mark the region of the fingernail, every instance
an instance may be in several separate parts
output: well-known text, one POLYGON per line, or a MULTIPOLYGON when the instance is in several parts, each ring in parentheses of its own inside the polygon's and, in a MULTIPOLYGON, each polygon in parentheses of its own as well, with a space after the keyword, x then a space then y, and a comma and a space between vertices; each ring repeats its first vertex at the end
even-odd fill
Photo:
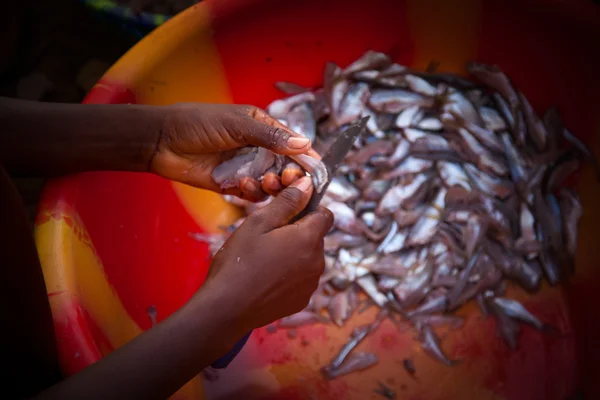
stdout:
POLYGON ((306 176, 304 176, 292 184, 291 187, 294 187, 298 189, 303 192, 307 192, 310 188, 312 184, 311 178, 306 176))
POLYGON ((297 137, 289 137, 286 143, 288 147, 292 149, 301 149, 307 146, 310 142, 311 141, 307 138, 297 137))

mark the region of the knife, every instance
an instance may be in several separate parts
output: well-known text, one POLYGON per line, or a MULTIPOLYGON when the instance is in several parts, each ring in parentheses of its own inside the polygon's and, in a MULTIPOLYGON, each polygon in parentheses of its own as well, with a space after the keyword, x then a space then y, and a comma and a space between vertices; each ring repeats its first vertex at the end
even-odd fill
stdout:
MULTIPOLYGON (((316 210, 327 189, 328 186, 345 157, 358 137, 363 131, 369 118, 369 115, 353 123, 341 133, 339 137, 330 146, 322 160, 327 170, 327 182, 318 194, 315 190, 306 208, 291 221, 292 224, 310 213, 316 210)), ((230 351, 210 366, 216 369, 222 369, 227 367, 230 363, 239 353, 249 338, 251 331, 238 341, 230 351)))
POLYGON ((352 147, 356 140, 364 130, 367 122, 370 117, 366 116, 361 119, 354 122, 343 131, 340 135, 331 145, 322 159, 322 162, 325 166, 327 170, 327 181, 322 190, 318 194, 315 190, 306 208, 291 221, 291 224, 301 219, 310 213, 316 211, 331 181, 334 177, 337 170, 342 163, 345 157, 352 147))

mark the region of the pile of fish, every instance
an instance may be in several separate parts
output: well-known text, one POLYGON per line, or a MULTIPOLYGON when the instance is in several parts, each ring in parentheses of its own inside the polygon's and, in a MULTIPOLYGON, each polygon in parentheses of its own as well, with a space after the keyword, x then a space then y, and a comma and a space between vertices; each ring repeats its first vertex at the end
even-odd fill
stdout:
MULTIPOLYGON (((456 363, 443 352, 435 327, 459 328, 463 320, 452 313, 468 301, 476 301, 484 315, 496 318, 498 332, 512 349, 516 348, 521 322, 545 330, 547 326, 517 301, 505 296, 508 280, 532 293, 538 291, 544 279, 553 286, 573 272, 578 223, 583 211, 577 194, 563 185, 584 159, 598 166, 587 148, 563 126, 555 108, 538 117, 527 99, 498 67, 474 63, 467 65, 474 82, 452 74, 414 71, 392 62, 385 54, 370 51, 344 69, 332 63, 326 64, 323 87, 313 91, 288 82, 276 85, 290 96, 272 103, 266 111, 293 130, 310 138, 321 153, 344 127, 359 118, 369 116, 366 133, 358 139, 329 186, 322 203, 335 214, 334 229, 325 237, 326 269, 307 309, 279 321, 279 327, 292 329, 305 324, 332 323, 342 326, 355 314, 373 305, 381 309, 374 323, 356 328, 335 359, 322 370, 328 379, 368 367, 378 362, 376 354, 355 352, 354 348, 386 318, 408 322, 415 330, 425 352, 449 366, 456 363)), ((217 183, 235 186, 237 177, 249 174, 257 179, 269 171, 279 174, 286 165, 298 164, 313 175, 320 167, 309 159, 293 160, 251 147, 229 162, 237 165, 236 174, 214 175, 217 183)), ((233 203, 245 206, 248 213, 269 203, 251 204, 229 196, 233 203)), ((210 239, 215 252, 226 238, 228 234, 210 239)))

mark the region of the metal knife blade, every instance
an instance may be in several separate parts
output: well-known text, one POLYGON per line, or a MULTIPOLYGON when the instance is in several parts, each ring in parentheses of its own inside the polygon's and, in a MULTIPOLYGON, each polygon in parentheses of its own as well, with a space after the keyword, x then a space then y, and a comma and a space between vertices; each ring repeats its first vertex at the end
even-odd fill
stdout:
POLYGON ((314 192, 306 208, 292 220, 292 223, 302 218, 312 212, 316 210, 337 170, 341 164, 357 138, 363 131, 370 116, 368 116, 354 122, 342 132, 338 138, 333 142, 322 159, 322 161, 326 168, 328 173, 327 181, 320 193, 314 192))

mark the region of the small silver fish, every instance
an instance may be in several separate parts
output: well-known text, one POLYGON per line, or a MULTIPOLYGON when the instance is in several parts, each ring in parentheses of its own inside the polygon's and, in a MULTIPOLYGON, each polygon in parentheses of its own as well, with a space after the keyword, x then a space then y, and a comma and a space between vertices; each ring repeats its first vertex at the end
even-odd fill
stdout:
POLYGON ((425 80, 417 76, 408 74, 404 76, 409 88, 415 92, 421 94, 425 96, 435 96, 437 92, 436 87, 435 87, 425 80))
POLYGON ((411 197, 421 186, 427 182, 429 178, 424 173, 415 177, 410 183, 403 185, 396 185, 388 190, 380 202, 376 210, 376 214, 383 215, 393 214, 397 208, 402 207, 402 203, 411 197))
POLYGON ((279 322, 278 326, 281 328, 293 328, 318 322, 322 323, 326 323, 328 321, 327 318, 317 313, 309 311, 301 311, 286 317, 282 318, 279 322))
POLYGON ((464 170, 462 166, 456 163, 441 161, 437 161, 437 169, 440 176, 444 183, 447 187, 451 187, 455 185, 461 186, 470 192, 471 188, 469 179, 464 170))
POLYGON ((399 128, 409 128, 414 125, 418 124, 422 118, 424 113, 421 108, 417 105, 406 108, 400 113, 395 121, 395 126, 399 128))
POLYGON ((377 283, 372 275, 365 275, 357 280, 356 282, 363 291, 380 307, 384 307, 388 300, 386 296, 377 289, 377 283))
POLYGON ((275 100, 267 106, 266 110, 273 118, 280 119, 280 118, 285 119, 290 111, 295 107, 303 103, 312 102, 316 101, 315 95, 311 92, 303 92, 284 99, 275 100))
POLYGON ((389 113, 398 113, 403 110, 412 106, 429 107, 433 104, 432 100, 424 97, 418 94, 401 89, 393 89, 389 90, 385 89, 375 89, 372 93, 368 101, 369 106, 373 108, 375 111, 389 113))
POLYGON ((518 319, 531 325, 540 331, 544 328, 544 324, 536 317, 527 310, 522 304, 515 300, 501 297, 496 297, 493 301, 497 306, 501 308, 506 315, 513 318, 518 319))
POLYGON ((379 362, 379 359, 377 355, 373 353, 361 352, 356 352, 349 355, 343 363, 338 368, 334 369, 329 366, 324 367, 322 371, 326 379, 331 380, 343 375, 362 370, 367 369, 379 362))
POLYGON ((485 128, 491 131, 498 132, 507 129, 507 125, 500 115, 494 108, 488 107, 480 107, 479 112, 485 124, 485 128))
POLYGON ((416 126, 416 128, 419 129, 427 131, 439 131, 443 129, 443 125, 439 118, 431 117, 424 117, 416 126))

